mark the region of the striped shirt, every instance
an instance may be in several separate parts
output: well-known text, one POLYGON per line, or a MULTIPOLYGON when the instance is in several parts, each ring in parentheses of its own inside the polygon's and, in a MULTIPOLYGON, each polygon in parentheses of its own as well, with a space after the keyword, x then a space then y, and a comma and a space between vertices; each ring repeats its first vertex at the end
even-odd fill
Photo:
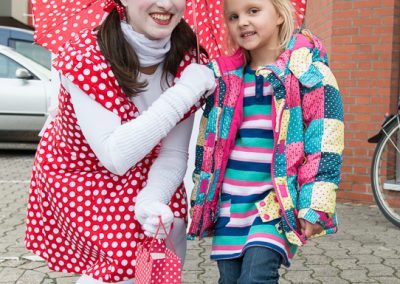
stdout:
POLYGON ((279 219, 264 223, 260 218, 255 204, 265 198, 273 188, 271 176, 271 165, 273 149, 273 136, 271 110, 271 103, 273 95, 273 87, 264 81, 262 76, 256 76, 254 70, 246 68, 244 76, 244 91, 243 114, 244 119, 236 137, 235 144, 229 158, 222 186, 221 203, 220 213, 215 228, 215 234, 213 240, 211 258, 215 260, 239 258, 248 247, 257 246, 263 246, 273 249, 281 254, 284 260, 284 265, 289 266, 290 260, 294 255, 296 247, 289 244, 283 234, 279 233, 275 226, 279 219))

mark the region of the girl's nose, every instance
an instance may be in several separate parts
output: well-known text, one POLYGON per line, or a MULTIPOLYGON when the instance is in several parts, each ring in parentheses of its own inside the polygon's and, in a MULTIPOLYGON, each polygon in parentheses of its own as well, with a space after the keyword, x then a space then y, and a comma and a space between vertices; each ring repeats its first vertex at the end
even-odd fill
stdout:
POLYGON ((245 17, 240 17, 238 21, 238 22, 239 27, 244 27, 249 25, 249 22, 247 18, 245 17))

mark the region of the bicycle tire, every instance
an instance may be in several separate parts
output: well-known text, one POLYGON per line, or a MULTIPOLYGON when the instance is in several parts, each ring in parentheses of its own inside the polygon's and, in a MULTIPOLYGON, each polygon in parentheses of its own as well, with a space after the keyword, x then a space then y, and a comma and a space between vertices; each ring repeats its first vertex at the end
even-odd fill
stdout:
POLYGON ((373 194, 376 202, 380 210, 389 221, 398 227, 400 227, 400 183, 396 181, 396 169, 400 167, 396 167, 396 158, 398 164, 400 159, 396 156, 400 154, 400 148, 394 145, 400 145, 400 118, 398 117, 388 124, 384 129, 385 135, 383 135, 377 144, 375 149, 371 167, 371 182, 373 194))

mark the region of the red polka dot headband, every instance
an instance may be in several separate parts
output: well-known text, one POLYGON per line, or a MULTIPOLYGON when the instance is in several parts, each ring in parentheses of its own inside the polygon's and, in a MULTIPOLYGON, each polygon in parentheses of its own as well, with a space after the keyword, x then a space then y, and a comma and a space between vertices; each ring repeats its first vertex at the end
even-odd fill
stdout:
POLYGON ((119 15, 120 20, 125 20, 126 18, 125 13, 126 9, 122 4, 118 3, 114 0, 105 0, 103 10, 108 13, 112 13, 111 12, 115 7, 119 15))

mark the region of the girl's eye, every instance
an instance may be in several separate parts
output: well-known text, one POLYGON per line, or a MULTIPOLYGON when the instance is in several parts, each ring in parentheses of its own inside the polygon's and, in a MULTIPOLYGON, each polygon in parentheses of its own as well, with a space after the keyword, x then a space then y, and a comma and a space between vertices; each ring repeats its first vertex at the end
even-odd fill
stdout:
POLYGON ((249 14, 256 14, 259 10, 255 8, 253 8, 249 10, 249 14))
POLYGON ((232 21, 238 19, 238 15, 234 14, 233 14, 228 17, 229 21, 232 21))

